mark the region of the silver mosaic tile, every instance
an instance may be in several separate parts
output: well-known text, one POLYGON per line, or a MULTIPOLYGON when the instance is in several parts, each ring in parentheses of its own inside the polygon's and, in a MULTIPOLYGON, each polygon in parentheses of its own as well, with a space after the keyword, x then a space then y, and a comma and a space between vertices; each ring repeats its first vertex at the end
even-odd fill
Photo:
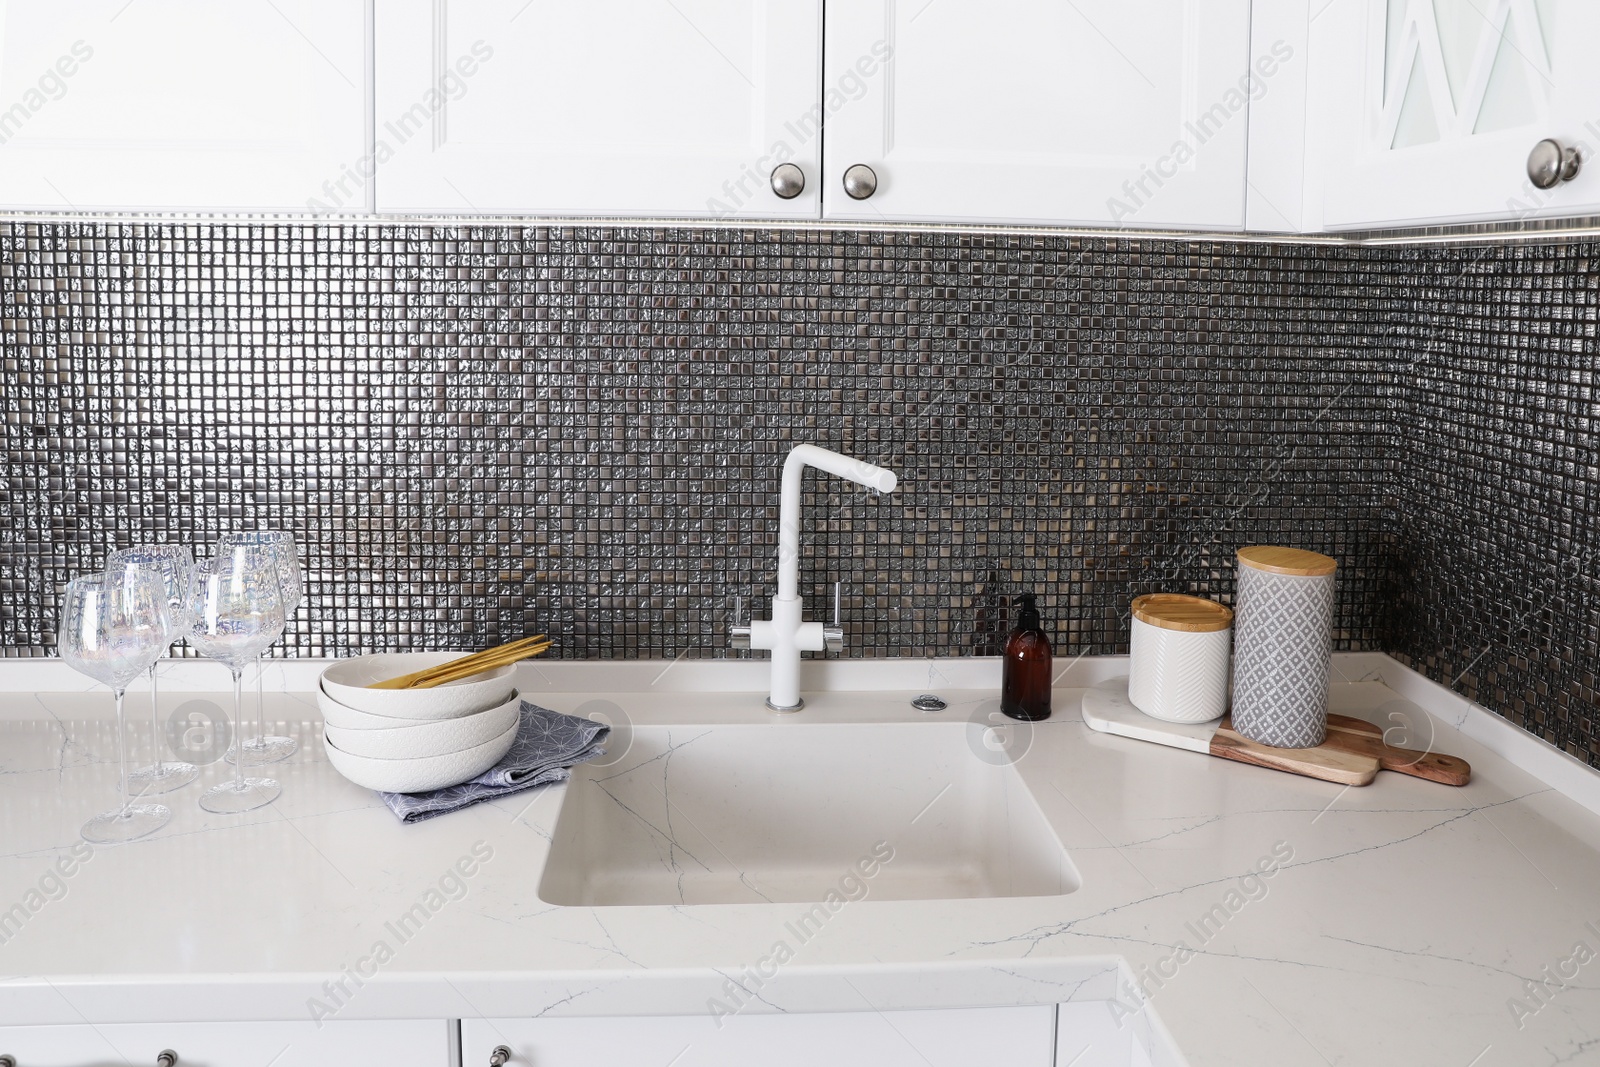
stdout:
POLYGON ((1016 234, 148 222, 0 223, 0 414, 5 434, 0 656, 48 654, 59 587, 135 539, 176 539, 204 550, 225 530, 265 524, 290 528, 304 541, 310 595, 281 652, 291 655, 477 645, 543 629, 566 657, 723 656, 732 598, 771 595, 779 463, 790 444, 811 440, 897 469, 902 489, 878 500, 826 479, 808 486, 802 589, 821 608, 832 580, 845 581, 849 656, 993 653, 1007 625, 1005 597, 1037 591, 1063 656, 1126 651, 1130 598, 1163 589, 1232 598, 1233 550, 1246 543, 1294 543, 1341 559, 1336 649, 1389 649, 1599 765, 1595 679, 1593 374, 1596 289, 1592 245, 1377 249, 1016 234))

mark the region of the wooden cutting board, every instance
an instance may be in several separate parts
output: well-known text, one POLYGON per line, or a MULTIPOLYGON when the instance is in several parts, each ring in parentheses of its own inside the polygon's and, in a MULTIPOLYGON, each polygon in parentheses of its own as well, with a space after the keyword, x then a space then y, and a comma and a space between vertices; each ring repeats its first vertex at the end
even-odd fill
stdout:
POLYGON ((1353 717, 1330 714, 1327 737, 1322 745, 1300 749, 1278 748, 1253 742, 1233 730, 1230 716, 1217 721, 1193 725, 1169 723, 1144 714, 1128 700, 1126 676, 1099 684, 1085 692, 1082 708, 1085 722, 1091 729, 1203 753, 1222 758, 1352 786, 1369 785, 1381 768, 1453 786, 1465 785, 1470 779, 1470 766, 1463 760, 1447 755, 1386 745, 1380 727, 1353 717))

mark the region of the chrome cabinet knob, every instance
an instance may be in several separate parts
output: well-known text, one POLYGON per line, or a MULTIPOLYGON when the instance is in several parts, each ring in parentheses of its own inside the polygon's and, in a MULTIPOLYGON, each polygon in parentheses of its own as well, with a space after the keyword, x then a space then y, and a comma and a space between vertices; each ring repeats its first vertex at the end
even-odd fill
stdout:
POLYGON ((161 1051, 157 1056, 156 1063, 157 1067, 177 1067, 179 1060, 178 1054, 174 1050, 169 1049, 161 1051))
POLYGON ((0 1054, 0 1067, 17 1067, 15 1058, 8 1054, 0 1054))
POLYGON ((878 183, 877 176, 872 168, 863 164, 855 164, 846 170, 843 177, 843 182, 846 193, 853 199, 862 200, 869 198, 875 193, 878 183))
POLYGON ((824 627, 824 638, 826 651, 838 653, 842 651, 844 646, 844 635, 841 622, 841 582, 836 582, 834 586, 834 602, 833 621, 831 626, 824 627))
POLYGON ((489 1060, 490 1067, 504 1067, 509 1064, 512 1058, 512 1051, 508 1046, 502 1045, 498 1045, 492 1051, 490 1061, 489 1060))
POLYGON ((803 191, 805 183, 804 174, 800 167, 792 163, 782 163, 771 172, 770 181, 772 190, 779 198, 787 200, 797 197, 803 191))
POLYGON ((1580 171, 1582 160, 1576 148, 1563 146, 1555 139, 1545 139, 1538 142, 1529 154, 1527 165, 1527 174, 1533 185, 1541 189, 1549 189, 1564 181, 1571 181, 1580 171))

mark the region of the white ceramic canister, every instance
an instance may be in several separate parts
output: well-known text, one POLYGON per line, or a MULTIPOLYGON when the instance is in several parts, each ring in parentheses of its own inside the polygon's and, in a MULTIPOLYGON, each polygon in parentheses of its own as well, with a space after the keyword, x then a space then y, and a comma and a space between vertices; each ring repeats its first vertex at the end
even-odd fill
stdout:
POLYGON ((1133 600, 1130 654, 1129 700, 1143 712, 1158 719, 1180 723, 1201 723, 1221 717, 1228 708, 1229 659, 1233 613, 1228 607, 1200 597, 1167 593, 1141 596, 1133 600))
POLYGON ((1296 748, 1319 746, 1325 739, 1335 586, 1336 559, 1314 552, 1277 546, 1252 546, 1238 550, 1237 625, 1232 712, 1232 727, 1246 738, 1270 746, 1296 748))

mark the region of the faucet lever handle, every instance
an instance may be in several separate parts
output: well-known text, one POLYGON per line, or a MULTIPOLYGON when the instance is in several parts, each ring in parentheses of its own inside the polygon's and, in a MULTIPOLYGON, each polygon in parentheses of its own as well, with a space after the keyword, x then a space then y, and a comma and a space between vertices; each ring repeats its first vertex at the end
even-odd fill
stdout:
POLYGON ((742 596, 735 598, 735 603, 730 630, 730 648, 747 650, 750 648, 751 634, 751 627, 748 621, 741 621, 744 617, 742 596))
POLYGON ((824 641, 826 650, 832 652, 841 652, 844 644, 844 637, 841 620, 842 582, 836 581, 834 585, 833 625, 824 628, 824 641))

